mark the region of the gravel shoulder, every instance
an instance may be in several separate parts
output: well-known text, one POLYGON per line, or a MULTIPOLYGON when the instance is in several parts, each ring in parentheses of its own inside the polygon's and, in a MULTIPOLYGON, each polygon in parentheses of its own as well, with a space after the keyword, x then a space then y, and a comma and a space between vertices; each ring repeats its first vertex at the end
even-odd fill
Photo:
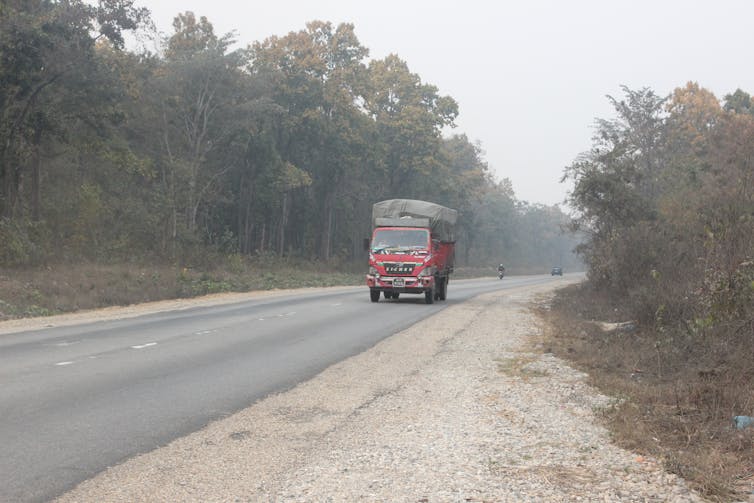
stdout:
POLYGON ((554 357, 532 350, 539 322, 529 308, 533 302, 546 302, 553 285, 498 291, 449 308, 385 340, 369 350, 333 366, 287 392, 267 397, 246 409, 168 445, 112 467, 61 497, 59 502, 220 501, 703 501, 675 476, 664 472, 658 463, 614 446, 596 416, 613 401, 585 384, 585 376, 554 357))

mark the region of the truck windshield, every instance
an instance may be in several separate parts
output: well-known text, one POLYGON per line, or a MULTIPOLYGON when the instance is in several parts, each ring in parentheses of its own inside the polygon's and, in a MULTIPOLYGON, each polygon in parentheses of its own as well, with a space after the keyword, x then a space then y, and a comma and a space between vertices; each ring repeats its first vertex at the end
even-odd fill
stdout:
POLYGON ((390 253, 427 251, 429 243, 429 232, 425 229, 377 229, 374 234, 371 248, 373 253, 390 253))

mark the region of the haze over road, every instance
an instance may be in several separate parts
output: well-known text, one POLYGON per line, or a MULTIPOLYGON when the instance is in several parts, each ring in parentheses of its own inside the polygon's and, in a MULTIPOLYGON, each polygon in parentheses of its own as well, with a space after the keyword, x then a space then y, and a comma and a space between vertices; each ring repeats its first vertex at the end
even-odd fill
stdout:
POLYGON ((0 438, 4 454, 0 461, 0 501, 44 501, 52 498, 102 470, 136 454, 146 452, 245 407, 270 393, 285 390, 311 377, 332 364, 367 349, 380 340, 446 307, 489 291, 559 280, 546 275, 508 278, 451 281, 448 301, 425 306, 422 296, 405 295, 398 301, 371 303, 366 288, 326 289, 217 306, 145 315, 136 318, 0 335, 0 438))

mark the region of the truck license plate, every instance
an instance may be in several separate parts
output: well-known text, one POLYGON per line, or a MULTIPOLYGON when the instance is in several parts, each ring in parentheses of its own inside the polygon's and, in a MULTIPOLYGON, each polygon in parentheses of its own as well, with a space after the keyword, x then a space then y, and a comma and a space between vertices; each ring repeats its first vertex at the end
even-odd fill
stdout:
POLYGON ((396 287, 401 287, 405 286, 405 280, 402 278, 397 278, 393 280, 393 286, 396 287))

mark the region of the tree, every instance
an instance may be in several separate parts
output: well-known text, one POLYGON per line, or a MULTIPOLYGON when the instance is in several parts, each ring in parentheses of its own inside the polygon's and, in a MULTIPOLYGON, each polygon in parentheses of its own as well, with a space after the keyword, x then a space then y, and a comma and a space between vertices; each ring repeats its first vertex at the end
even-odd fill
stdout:
POLYGON ((476 243, 479 233, 479 215, 482 199, 493 184, 486 162, 483 158, 484 154, 480 144, 470 142, 466 135, 456 135, 450 138, 442 140, 440 156, 442 160, 443 172, 434 177, 438 193, 433 198, 459 211, 459 217, 457 226, 459 230, 459 241, 463 242, 464 263, 468 264, 470 260, 470 254, 476 243))
MULTIPOLYGON (((123 46, 122 30, 135 28, 147 20, 147 10, 133 7, 133 2, 128 0, 101 0, 96 7, 77 0, 63 2, 5 2, 0 10, 0 177, 3 189, 0 199, 0 215, 13 219, 18 209, 19 188, 30 163, 38 168, 39 162, 29 160, 38 156, 38 147, 44 136, 56 128, 54 103, 63 101, 50 97, 80 92, 85 93, 90 81, 81 75, 92 76, 95 63, 95 41, 103 36, 117 48, 123 46), (99 36, 93 37, 92 32, 99 32, 99 36)), ((36 172, 32 178, 39 180, 36 172)))
POLYGON ((211 24, 204 16, 197 20, 193 13, 187 12, 176 17, 173 24, 175 32, 167 42, 164 64, 155 78, 157 105, 161 127, 160 135, 164 158, 160 164, 165 192, 170 202, 172 217, 170 233, 175 240, 181 227, 191 236, 196 233, 199 210, 211 191, 218 186, 220 178, 228 172, 229 166, 212 162, 212 157, 217 155, 239 128, 236 111, 243 107, 251 100, 243 83, 246 78, 241 69, 246 63, 247 54, 243 51, 228 51, 233 41, 231 34, 220 37, 215 35, 211 24))
POLYGON ((278 135, 277 148, 288 165, 304 170, 311 179, 311 202, 317 207, 316 213, 309 213, 310 223, 318 227, 316 242, 317 255, 326 260, 331 257, 336 226, 336 209, 349 207, 343 200, 363 191, 363 186, 359 185, 364 153, 369 150, 365 137, 367 122, 357 105, 360 100, 365 68, 363 62, 368 53, 355 36, 353 25, 341 24, 335 28, 329 23, 315 21, 307 24, 306 30, 291 33, 284 37, 272 37, 253 46, 252 73, 272 75, 277 85, 273 99, 286 111, 284 119, 286 134, 278 135))
POLYGON ((725 95, 723 107, 725 111, 732 111, 738 113, 754 114, 754 105, 749 94, 739 88, 734 93, 725 95))
POLYGON ((434 175, 441 161, 438 157, 441 129, 453 125, 458 113, 458 105, 450 96, 439 96, 437 87, 422 83, 419 76, 410 72, 407 64, 396 55, 390 55, 383 59, 371 61, 369 65, 369 89, 366 99, 365 108, 376 124, 381 143, 385 184, 385 194, 394 197, 408 196, 409 191, 415 195, 431 193, 433 183, 437 181, 434 175))
POLYGON ((611 120, 597 120, 592 150, 582 155, 566 169, 564 180, 570 178, 574 180, 574 188, 569 198, 571 204, 579 213, 574 229, 590 233, 590 240, 581 248, 595 281, 625 288, 635 272, 619 266, 614 262, 616 248, 624 246, 633 229, 644 228, 657 218, 657 196, 661 188, 664 148, 664 124, 663 107, 665 100, 646 88, 636 92, 624 87, 625 99, 619 100, 608 96, 615 109, 617 117, 611 120))
POLYGON ((710 167, 702 176, 703 190, 696 197, 686 194, 688 200, 692 201, 691 214, 699 221, 695 226, 704 232, 694 234, 704 267, 700 303, 703 310, 699 317, 713 319, 717 324, 726 325, 736 334, 745 334, 748 345, 754 328, 754 118, 748 113, 731 112, 721 117, 712 137, 709 160, 710 167))
POLYGON ((666 182, 674 185, 676 177, 680 176, 685 180, 692 182, 698 177, 699 173, 707 169, 707 159, 710 148, 711 133, 721 118, 723 111, 717 98, 709 91, 700 87, 697 83, 689 82, 685 87, 675 89, 666 105, 667 115, 667 146, 669 155, 673 158, 674 162, 669 172, 671 179, 666 182))

